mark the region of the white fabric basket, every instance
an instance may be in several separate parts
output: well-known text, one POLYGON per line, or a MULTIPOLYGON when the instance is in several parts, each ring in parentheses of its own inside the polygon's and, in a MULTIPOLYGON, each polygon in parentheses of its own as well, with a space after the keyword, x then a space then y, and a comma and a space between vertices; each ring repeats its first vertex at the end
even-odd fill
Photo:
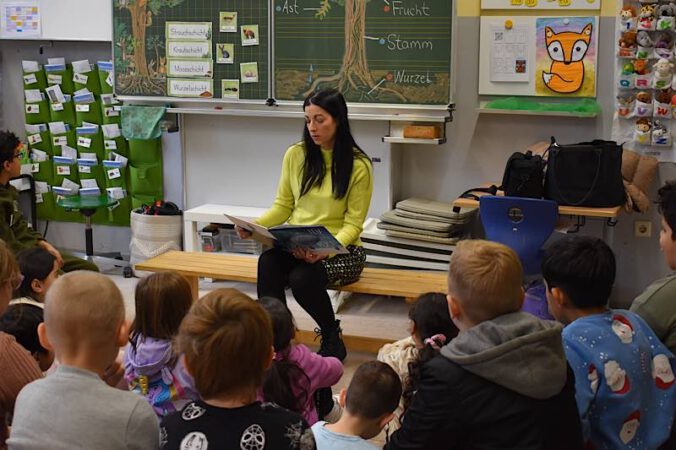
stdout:
MULTIPOLYGON (((132 267, 137 263, 156 256, 171 250, 182 250, 182 215, 167 216, 144 215, 131 211, 130 222, 132 236, 130 243, 130 263, 132 267)), ((140 271, 134 270, 134 274, 139 277, 147 276, 151 272, 140 271)))

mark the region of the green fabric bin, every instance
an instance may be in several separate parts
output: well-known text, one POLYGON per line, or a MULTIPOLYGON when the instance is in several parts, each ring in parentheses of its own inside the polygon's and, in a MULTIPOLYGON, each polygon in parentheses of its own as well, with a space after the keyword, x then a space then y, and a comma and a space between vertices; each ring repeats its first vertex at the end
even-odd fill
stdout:
POLYGON ((101 94, 101 86, 99 78, 99 72, 95 65, 92 65, 94 69, 87 72, 83 72, 79 74, 74 73, 73 76, 74 90, 77 91, 86 88, 94 94, 99 95, 101 94), (77 79, 82 76, 86 77, 86 83, 78 82, 77 79))
POLYGON ((109 156, 111 152, 114 152, 128 158, 129 151, 128 153, 127 141, 121 136, 112 139, 108 139, 104 138, 103 142, 106 159, 110 159, 109 156))
POLYGON ((126 197, 118 200, 117 206, 104 208, 99 208, 92 217, 93 223, 115 226, 130 226, 130 220, 131 198, 126 197))
POLYGON ((43 91, 46 89, 47 85, 46 76, 44 71, 42 68, 36 72, 30 73, 23 72, 23 81, 24 89, 39 89, 43 91))
POLYGON ((104 124, 121 124, 121 119, 120 115, 121 111, 119 110, 120 106, 119 104, 113 105, 106 105, 101 102, 101 106, 102 122, 104 124))
POLYGON ((75 129, 70 129, 72 130, 67 130, 65 134, 57 134, 59 135, 52 134, 51 137, 54 155, 61 155, 59 148, 63 143, 65 137, 66 144, 70 147, 75 148, 77 144, 75 129))
POLYGON ((161 163, 162 159, 161 139, 146 140, 128 139, 129 153, 129 159, 132 164, 143 163, 161 163))
POLYGON ((41 101, 34 103, 25 103, 25 123, 33 125, 46 123, 50 121, 50 114, 49 109, 48 100, 45 99, 41 101))
POLYGON ((98 160, 102 161, 106 159, 103 142, 103 136, 99 127, 94 133, 89 133, 85 134, 79 131, 76 131, 77 139, 77 149, 79 153, 96 153, 98 160))
POLYGON ((56 216, 56 208, 54 197, 52 192, 48 192, 40 194, 36 194, 36 211, 38 219, 43 220, 54 220, 56 216))
POLYGON ((86 104, 84 103, 80 104, 76 103, 75 106, 76 126, 81 126, 83 122, 87 122, 97 124, 102 124, 100 101, 99 98, 92 103, 86 104))
POLYGON ((51 103, 49 104, 51 120, 53 122, 63 122, 69 124, 73 129, 76 125, 75 105, 72 100, 61 103, 51 103))
POLYGON ((134 194, 162 193, 163 189, 163 178, 162 163, 149 163, 147 164, 133 164, 129 166, 129 190, 134 194))
POLYGON ((54 186, 62 186, 63 180, 67 178, 68 179, 78 184, 80 184, 79 180, 78 167, 76 160, 71 163, 60 163, 55 161, 53 162, 54 168, 53 172, 54 176, 54 186))
POLYGON ((99 190, 103 193, 105 193, 105 189, 106 187, 103 166, 101 164, 91 165, 83 164, 80 162, 78 162, 78 173, 80 180, 91 179, 95 179, 97 183, 99 190))
POLYGON ((105 180, 105 188, 115 187, 119 187, 127 190, 127 167, 117 167, 108 165, 105 160, 103 163, 103 168, 105 180), (118 172, 115 171, 116 168, 118 172))
POLYGON ((163 199, 162 193, 157 193, 153 194, 135 194, 131 195, 131 206, 133 211, 141 207, 143 204, 148 205, 152 205, 155 201, 163 199))
POLYGON ((29 154, 31 149, 36 149, 41 150, 52 156, 53 152, 51 138, 49 131, 44 131, 44 132, 29 134, 27 131, 27 140, 29 144, 29 154))
POLYGON ((45 68, 46 77, 47 85, 52 86, 50 85, 60 84, 61 90, 64 94, 73 94, 75 90, 74 88, 73 77, 72 65, 68 64, 65 70, 49 70, 45 68))
POLYGON ((32 162, 33 168, 31 171, 31 174, 36 181, 41 181, 46 182, 50 185, 53 185, 53 180, 54 172, 53 163, 50 159, 46 161, 38 162, 32 162))
POLYGON ((98 68, 98 72, 101 89, 101 94, 109 94, 113 93, 114 78, 109 78, 109 76, 112 72, 107 71, 99 69, 98 68), (112 84, 108 82, 108 81, 112 81, 112 84))

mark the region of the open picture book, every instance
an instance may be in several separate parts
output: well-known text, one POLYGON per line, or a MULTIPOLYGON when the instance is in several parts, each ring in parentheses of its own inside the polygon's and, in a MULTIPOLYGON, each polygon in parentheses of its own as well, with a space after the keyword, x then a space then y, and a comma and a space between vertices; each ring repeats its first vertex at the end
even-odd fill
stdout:
POLYGON ((323 226, 319 225, 302 226, 298 225, 284 225, 268 228, 242 218, 224 214, 233 224, 252 233, 252 238, 265 245, 281 248, 286 251, 291 252, 296 248, 305 248, 319 255, 346 254, 350 252, 323 226))

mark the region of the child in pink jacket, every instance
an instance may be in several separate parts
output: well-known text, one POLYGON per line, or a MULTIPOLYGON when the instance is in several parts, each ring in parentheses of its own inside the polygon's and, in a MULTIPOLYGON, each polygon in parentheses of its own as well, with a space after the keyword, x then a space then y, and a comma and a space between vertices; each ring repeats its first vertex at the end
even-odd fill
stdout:
POLYGON ((274 403, 302 415, 310 426, 318 421, 317 411, 313 398, 315 391, 321 388, 329 388, 339 381, 343 373, 343 366, 340 360, 334 357, 325 357, 313 352, 305 345, 291 343, 295 336, 296 327, 291 313, 287 306, 275 298, 269 297, 264 297, 258 300, 270 317, 273 327, 275 356, 272 364, 265 374, 262 388, 258 393, 258 400, 274 403))

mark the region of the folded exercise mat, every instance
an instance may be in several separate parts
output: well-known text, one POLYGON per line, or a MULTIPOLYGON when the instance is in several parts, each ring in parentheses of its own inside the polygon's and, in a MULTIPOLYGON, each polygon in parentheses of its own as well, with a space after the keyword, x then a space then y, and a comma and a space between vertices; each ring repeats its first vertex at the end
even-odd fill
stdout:
POLYGON ((393 230, 385 230, 386 237, 387 236, 402 238, 437 243, 450 245, 454 245, 461 239, 458 237, 438 237, 434 236, 422 235, 399 231, 393 230))
POLYGON ((456 225, 463 225, 470 221, 472 216, 471 214, 458 218, 451 218, 427 214, 408 211, 399 209, 395 209, 394 212, 397 216, 406 218, 422 220, 434 222, 438 222, 456 225))
POLYGON ((446 238, 450 237, 450 232, 442 232, 432 231, 421 229, 417 229, 404 226, 396 225, 381 221, 377 223, 377 228, 385 230, 390 230, 403 232, 412 234, 413 235, 417 235, 432 236, 446 238))
POLYGON ((442 202, 417 198, 410 198, 396 203, 396 209, 400 210, 432 215, 454 219, 463 219, 472 214, 472 210, 466 210, 459 213, 454 213, 452 202, 442 202))
POLYGON ((121 123, 122 135, 128 139, 133 139, 146 140, 159 138, 161 134, 159 123, 166 111, 166 107, 123 105, 121 113, 121 123))
POLYGON ((385 222, 391 224, 418 230, 424 230, 449 234, 455 226, 451 224, 408 218, 399 216, 393 211, 387 211, 381 215, 380 219, 385 222))

